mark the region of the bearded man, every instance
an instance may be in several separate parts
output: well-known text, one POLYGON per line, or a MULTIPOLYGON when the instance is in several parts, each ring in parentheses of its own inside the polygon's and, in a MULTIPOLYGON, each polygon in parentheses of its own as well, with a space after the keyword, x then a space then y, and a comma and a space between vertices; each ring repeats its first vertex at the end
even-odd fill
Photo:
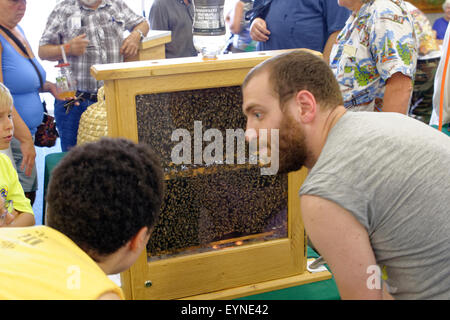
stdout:
MULTIPOLYGON (((243 111, 247 118, 247 130, 258 133, 261 128, 269 131, 278 130, 279 140, 275 151, 268 138, 268 153, 279 151, 279 173, 294 171, 304 166, 310 171, 300 190, 301 212, 306 231, 314 246, 325 259, 334 275, 342 299, 450 299, 450 217, 448 213, 450 194, 450 139, 443 133, 419 121, 398 113, 346 112, 338 83, 326 63, 319 57, 305 51, 293 51, 267 60, 250 71, 243 84, 243 111)), ((259 138, 257 133, 247 139, 259 138)))

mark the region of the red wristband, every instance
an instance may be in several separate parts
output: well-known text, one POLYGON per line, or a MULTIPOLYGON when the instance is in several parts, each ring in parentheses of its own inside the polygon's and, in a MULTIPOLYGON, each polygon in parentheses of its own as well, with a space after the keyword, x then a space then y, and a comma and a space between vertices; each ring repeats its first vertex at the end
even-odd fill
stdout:
POLYGON ((67 55, 69 53, 70 47, 70 43, 67 43, 63 45, 64 49, 67 55))

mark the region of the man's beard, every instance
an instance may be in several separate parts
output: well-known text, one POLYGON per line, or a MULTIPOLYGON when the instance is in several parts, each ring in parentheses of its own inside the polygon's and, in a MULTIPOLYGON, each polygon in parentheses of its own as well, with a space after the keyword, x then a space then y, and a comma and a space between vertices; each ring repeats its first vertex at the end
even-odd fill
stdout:
POLYGON ((278 173, 283 174, 299 170, 303 167, 307 158, 307 153, 304 132, 300 125, 289 115, 285 115, 281 122, 279 136, 279 166, 278 173))

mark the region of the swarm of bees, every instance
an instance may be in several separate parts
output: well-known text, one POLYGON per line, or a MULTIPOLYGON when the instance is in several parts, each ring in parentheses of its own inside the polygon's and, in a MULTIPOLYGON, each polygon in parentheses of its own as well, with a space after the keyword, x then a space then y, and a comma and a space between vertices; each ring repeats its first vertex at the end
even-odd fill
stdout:
POLYGON ((205 164, 174 164, 171 159, 171 151, 176 143, 170 140, 174 129, 185 128, 193 135, 194 121, 202 121, 204 131, 210 128, 219 129, 225 137, 225 130, 241 128, 245 130, 246 120, 241 110, 242 100, 241 87, 216 88, 142 95, 136 97, 137 120, 139 141, 149 143, 159 155, 165 171, 166 187, 166 195, 161 209, 160 220, 153 232, 147 247, 148 255, 153 257, 177 254, 191 248, 200 248, 211 247, 211 243, 228 239, 233 239, 258 234, 269 234, 274 237, 287 237, 287 200, 288 190, 287 175, 262 176, 260 172, 260 167, 249 163, 232 165, 223 163, 205 164))

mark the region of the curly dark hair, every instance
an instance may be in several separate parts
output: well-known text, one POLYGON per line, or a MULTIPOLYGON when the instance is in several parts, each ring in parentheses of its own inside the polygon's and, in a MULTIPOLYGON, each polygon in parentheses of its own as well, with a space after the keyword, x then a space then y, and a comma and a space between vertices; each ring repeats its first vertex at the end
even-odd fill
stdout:
POLYGON ((118 138, 103 138, 97 142, 84 144, 73 148, 64 157, 53 171, 48 189, 47 200, 48 204, 47 225, 65 234, 81 248, 95 259, 113 253, 127 243, 142 227, 147 226, 150 231, 157 222, 164 191, 163 173, 159 159, 147 144, 136 144, 129 140, 118 138))

